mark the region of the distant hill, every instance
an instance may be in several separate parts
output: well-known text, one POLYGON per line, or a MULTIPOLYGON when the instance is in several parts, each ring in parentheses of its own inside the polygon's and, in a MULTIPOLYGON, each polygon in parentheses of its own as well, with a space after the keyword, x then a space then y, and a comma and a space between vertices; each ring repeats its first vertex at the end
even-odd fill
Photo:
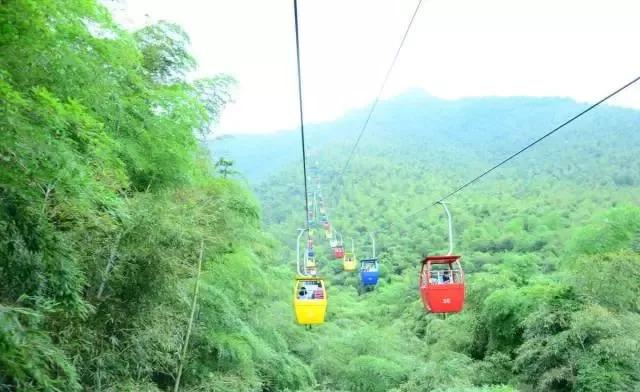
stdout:
MULTIPOLYGON (((294 347, 295 353, 305 353, 323 390, 378 391, 466 391, 471 392, 640 390, 638 379, 640 320, 634 272, 640 271, 640 155, 640 112, 611 106, 599 107, 448 200, 453 219, 454 252, 463 256, 466 298, 463 313, 444 317, 426 314, 418 294, 419 267, 424 256, 448 250, 446 214, 432 203, 587 107, 563 98, 483 98, 446 101, 413 91, 379 105, 345 176, 339 176, 366 114, 366 107, 333 122, 308 127, 309 166, 318 169, 308 188, 321 193, 331 227, 343 237, 359 259, 373 254, 369 234, 374 233, 381 274, 378 288, 363 294, 357 274, 343 271, 319 227, 313 243, 319 275, 325 278, 331 300, 325 325, 311 331, 313 339, 294 347)), ((292 131, 269 135, 226 138, 213 143, 214 150, 236 160, 260 199, 264 227, 281 245, 279 258, 289 273, 294 274, 297 229, 304 226, 306 214, 298 132, 292 131)))
MULTIPOLYGON (((488 164, 513 152, 588 106, 566 98, 498 97, 445 100, 432 97, 421 91, 413 90, 379 104, 358 149, 359 156, 373 152, 402 160, 442 159, 444 155, 455 154, 453 161, 488 164)), ((580 154, 579 160, 599 160, 599 149, 608 148, 615 154, 625 151, 640 151, 640 111, 603 105, 575 122, 541 145, 534 153, 523 156, 519 164, 548 155, 561 157, 569 149, 572 154, 580 154)), ((237 168, 254 186, 288 165, 300 162, 300 137, 297 129, 266 135, 249 135, 227 136, 209 143, 214 156, 223 156, 234 160, 237 168)), ((333 122, 307 125, 307 152, 313 159, 320 151, 324 161, 331 160, 339 166, 345 161, 369 108, 363 108, 349 113, 333 122)), ((627 175, 626 170, 638 172, 637 167, 623 170, 622 177, 627 175)))

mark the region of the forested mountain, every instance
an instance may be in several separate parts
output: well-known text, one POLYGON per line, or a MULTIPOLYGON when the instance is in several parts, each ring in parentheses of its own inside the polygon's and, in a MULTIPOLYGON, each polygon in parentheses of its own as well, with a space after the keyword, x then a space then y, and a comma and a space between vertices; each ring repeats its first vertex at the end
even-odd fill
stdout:
MULTIPOLYGON (((640 388, 639 348, 640 340, 639 294, 640 192, 639 150, 640 111, 602 106, 449 200, 454 217, 455 250, 462 255, 467 278, 467 303, 464 313, 443 318, 426 314, 419 299, 417 283, 419 263, 424 255, 447 251, 446 218, 439 206, 411 215, 587 107, 563 98, 493 98, 441 101, 415 91, 380 105, 344 178, 339 176, 365 113, 351 113, 335 123, 310 128, 309 163, 319 169, 322 194, 327 201, 331 222, 344 236, 347 243, 354 238, 358 257, 370 256, 368 232, 376 232, 383 280, 376 290, 359 296, 357 275, 345 273, 324 244, 319 252, 321 274, 331 279, 328 323, 314 331, 307 352, 315 375, 327 390, 472 391, 478 390, 565 391, 633 391, 640 388)), ((281 145, 286 135, 292 143, 275 151, 263 149, 249 161, 233 151, 254 151, 251 136, 220 141, 241 169, 245 167, 263 205, 266 226, 283 243, 294 249, 296 229, 304 224, 301 165, 296 155, 296 134, 274 136, 273 142, 281 145), (252 164, 270 160, 270 154, 279 154, 283 168, 264 181, 253 175, 252 164)), ((284 253, 293 271, 294 253, 284 253)), ((271 143, 266 136, 259 137, 261 146, 271 143)))
POLYGON ((189 38, 178 25, 161 22, 130 34, 119 27, 95 0, 13 0, 0 2, 0 391, 173 391, 182 365, 180 391, 438 391, 442 392, 577 391, 640 391, 640 176, 639 172, 640 112, 602 106, 450 200, 454 217, 455 251, 461 253, 468 283, 465 311, 445 317, 426 313, 418 297, 417 276, 421 257, 446 250, 446 221, 436 207, 409 216, 586 106, 558 98, 488 98, 444 102, 415 90, 380 105, 344 178, 339 175, 366 113, 364 108, 335 122, 309 126, 309 162, 317 171, 332 223, 363 258, 369 251, 367 232, 375 231, 383 276, 376 290, 361 293, 356 274, 345 273, 323 240, 316 245, 320 270, 327 280, 328 310, 326 323, 309 330, 295 324, 291 308, 295 235, 305 218, 298 135, 292 131, 273 135, 228 137, 210 142, 208 151, 201 143, 225 106, 233 79, 224 75, 193 81, 186 77, 196 64, 188 52, 189 38), (219 158, 235 159, 236 176, 219 158), (257 197, 238 179, 246 176, 257 197))
MULTIPOLYGON (((442 160, 444 153, 448 160, 461 158, 461 163, 470 165, 494 163, 523 146, 587 107, 566 98, 536 98, 526 97, 443 100, 432 97, 418 89, 379 104, 363 137, 363 147, 357 151, 365 156, 372 150, 387 157, 405 157, 411 160, 442 160)), ((614 170, 618 172, 619 166, 606 166, 610 159, 619 163, 628 155, 633 157, 633 149, 640 147, 636 124, 640 121, 640 115, 634 110, 604 105, 556 134, 552 142, 544 142, 542 151, 520 157, 520 163, 529 165, 543 154, 559 155, 560 161, 575 164, 576 162, 598 164, 601 170, 614 170), (615 156, 608 156, 601 162, 602 148, 621 149, 615 156), (564 151, 565 146, 572 147, 570 151, 564 151)), ((241 135, 225 136, 211 143, 210 147, 215 153, 235 160, 237 169, 253 184, 258 184, 289 164, 301 162, 299 131, 283 131, 272 135, 241 135)), ((306 125, 307 149, 312 158, 322 157, 322 165, 343 165, 368 113, 368 107, 345 114, 343 118, 330 123, 306 125)), ((638 172, 634 167, 625 167, 618 175, 625 176, 638 172)), ((595 169, 585 169, 573 174, 592 175, 595 169)), ((633 159, 627 163, 637 165, 637 160, 633 159)), ((544 164, 551 164, 553 160, 546 159, 544 164)), ((531 170, 543 169, 539 164, 531 170)), ((566 179, 577 179, 574 175, 566 179)), ((447 165, 456 168, 460 165, 447 165)))

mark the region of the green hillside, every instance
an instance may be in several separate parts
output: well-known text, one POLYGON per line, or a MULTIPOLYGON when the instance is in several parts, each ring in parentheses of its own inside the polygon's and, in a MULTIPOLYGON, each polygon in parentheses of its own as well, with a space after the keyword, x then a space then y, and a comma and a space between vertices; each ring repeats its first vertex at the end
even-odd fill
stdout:
MULTIPOLYGON (((449 101, 430 97, 418 89, 381 103, 377 108, 364 136, 363 147, 357 151, 365 156, 372 152, 389 157, 405 157, 412 161, 438 160, 447 153, 447 161, 460 158, 461 162, 445 166, 446 169, 459 168, 460 164, 475 165, 494 163, 587 107, 568 99, 519 97, 507 98, 476 98, 449 101)), ((633 156, 632 150, 638 147, 637 127, 640 117, 637 111, 605 105, 564 129, 551 141, 542 145, 542 151, 533 151, 522 157, 517 165, 529 164, 543 157, 559 155, 560 162, 599 165, 587 167, 564 177, 569 180, 597 173, 597 170, 618 170, 628 156, 633 156), (621 149, 613 156, 602 157, 601 148, 621 149), (618 163, 612 166, 607 165, 613 160, 618 163)), ((283 131, 272 135, 229 135, 212 142, 210 147, 214 153, 234 159, 239 170, 253 184, 258 184, 287 166, 301 161, 299 133, 295 131, 283 131)), ((368 107, 347 114, 334 122, 307 125, 307 148, 313 161, 320 160, 322 165, 343 165, 366 117, 368 107)), ((638 166, 623 169, 620 176, 632 176, 638 166)), ((637 159, 632 159, 628 164, 637 165, 637 159)), ((545 166, 554 163, 545 158, 545 166)))
MULTIPOLYGON (((328 390, 372 391, 483 390, 481 386, 505 384, 504 390, 567 391, 631 390, 638 389, 637 347, 640 337, 637 294, 640 257, 636 254, 640 240, 638 171, 639 111, 603 106, 449 201, 454 217, 455 246, 468 276, 467 303, 464 313, 443 318, 425 314, 418 296, 417 278, 420 260, 425 255, 447 251, 446 217, 439 207, 403 218, 433 202, 586 106, 562 98, 491 98, 443 102, 414 92, 381 105, 345 177, 339 178, 355 132, 342 132, 343 120, 323 125, 324 133, 313 127, 310 161, 319 168, 322 191, 328 205, 331 222, 349 241, 353 238, 361 258, 370 255, 367 232, 375 231, 382 265, 382 282, 374 292, 358 295, 358 276, 341 271, 341 262, 333 259, 326 243, 318 251, 322 274, 331 281, 327 323, 313 332, 315 343, 308 349, 315 375, 328 390)), ((295 232, 304 222, 301 166, 294 162, 255 186, 268 229, 285 245, 284 257, 293 271, 295 232)), ((240 168, 268 158, 255 154, 251 160, 237 160, 240 168)), ((294 160, 295 149, 291 145, 287 150, 294 160)), ((345 118, 357 118, 363 113, 353 113, 345 118)), ((250 136, 242 140, 252 146, 250 136)))
POLYGON ((114 23, 107 11, 94 0, 0 0, 0 391, 187 391, 191 392, 298 391, 583 392, 640 390, 640 217, 640 111, 603 106, 450 200, 454 218, 455 250, 463 255, 467 292, 464 312, 446 317, 426 313, 418 295, 418 267, 423 256, 445 251, 447 244, 445 215, 435 207, 407 217, 586 106, 562 98, 490 98, 444 101, 414 90, 380 105, 345 177, 339 176, 367 109, 355 111, 334 122, 310 126, 308 142, 310 165, 317 168, 332 225, 354 242, 358 256, 368 256, 368 232, 376 231, 382 277, 374 291, 361 292, 357 274, 344 272, 325 241, 316 240, 317 261, 327 283, 328 307, 326 323, 307 329, 294 323, 292 306, 296 232, 305 219, 298 136, 294 131, 262 136, 233 136, 202 144, 230 98, 231 77, 222 75, 196 80, 187 77, 197 64, 188 52, 189 38, 180 27, 163 21, 130 34, 114 23), (214 164, 221 158, 234 159, 235 175, 214 164))

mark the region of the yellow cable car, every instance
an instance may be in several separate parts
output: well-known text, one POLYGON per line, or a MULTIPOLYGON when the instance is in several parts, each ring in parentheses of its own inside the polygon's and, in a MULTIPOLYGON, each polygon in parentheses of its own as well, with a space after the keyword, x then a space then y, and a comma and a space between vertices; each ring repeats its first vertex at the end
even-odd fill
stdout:
POLYGON ((323 279, 315 277, 298 276, 295 280, 293 295, 293 299, 294 311, 297 324, 304 325, 323 324, 325 318, 327 306, 327 294, 325 285, 323 279))
POLYGON ((356 264, 357 264, 355 255, 351 252, 345 252, 344 256, 343 257, 343 267, 344 271, 351 272, 356 270, 356 264))
POLYGON ((331 230, 327 230, 326 232, 325 230, 325 236, 327 240, 331 240, 333 238, 333 234, 331 230))
POLYGON ((306 266, 309 267, 316 267, 315 257, 308 257, 306 261, 306 266))

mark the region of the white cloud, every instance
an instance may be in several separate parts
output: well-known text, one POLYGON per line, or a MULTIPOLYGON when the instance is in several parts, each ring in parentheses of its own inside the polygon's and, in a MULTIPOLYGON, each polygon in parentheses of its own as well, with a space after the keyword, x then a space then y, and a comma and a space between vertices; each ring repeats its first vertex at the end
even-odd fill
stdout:
MULTIPOLYGON (((640 2, 636 0, 425 0, 383 96, 388 98, 413 87, 423 88, 433 95, 448 98, 475 96, 566 96, 592 103, 640 73, 640 53, 638 46, 640 35, 640 2)), ((198 75, 209 75, 222 72, 234 75, 240 83, 234 103, 224 112, 218 133, 265 132, 298 126, 292 0, 119 0, 124 3, 118 19, 134 27, 162 19, 180 23, 191 36, 193 52, 200 64, 198 75)), ((310 123, 331 120, 351 109, 364 106, 373 100, 415 6, 416 0, 299 0, 304 97, 306 118, 310 123)), ((640 87, 634 87, 615 100, 618 105, 640 107, 640 87)))

